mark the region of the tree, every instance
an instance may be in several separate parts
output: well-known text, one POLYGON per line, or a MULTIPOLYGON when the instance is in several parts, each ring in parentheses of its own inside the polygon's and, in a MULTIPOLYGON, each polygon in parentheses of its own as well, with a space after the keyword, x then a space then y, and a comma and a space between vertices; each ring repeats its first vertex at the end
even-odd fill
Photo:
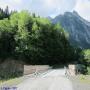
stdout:
POLYGON ((13 30, 10 24, 10 21, 7 19, 3 19, 5 20, 0 20, 0 57, 2 58, 6 58, 10 56, 11 54, 13 57, 13 53, 15 48, 15 43, 13 30))
POLYGON ((4 12, 5 14, 5 18, 9 17, 9 9, 7 5, 6 8, 4 12))
POLYGON ((37 24, 36 23, 35 21, 32 26, 32 31, 38 30, 39 29, 37 24))
POLYGON ((1 7, 0 10, 0 20, 4 19, 5 18, 9 18, 10 15, 8 5, 4 11, 1 7))
MULTIPOLYGON (((73 48, 68 41, 68 39, 66 35, 66 31, 65 33, 63 29, 59 24, 52 24, 48 19, 44 18, 36 17, 37 16, 33 17, 28 11, 22 11, 20 12, 15 12, 10 15, 10 18, 5 19, 1 20, 0 21, 0 55, 1 55, 0 57, 8 57, 12 56, 14 58, 20 59, 27 63, 32 64, 51 64, 49 65, 58 64, 65 64, 65 63, 77 61, 79 57, 79 51, 73 48)), ((6 11, 7 13, 8 11, 8 7, 6 11)))

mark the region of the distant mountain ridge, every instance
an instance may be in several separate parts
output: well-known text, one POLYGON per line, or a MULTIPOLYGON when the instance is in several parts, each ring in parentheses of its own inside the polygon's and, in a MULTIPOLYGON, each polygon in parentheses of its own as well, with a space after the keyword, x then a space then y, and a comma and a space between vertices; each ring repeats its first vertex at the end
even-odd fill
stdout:
POLYGON ((62 24, 61 25, 64 29, 65 30, 69 33, 70 37, 69 40, 71 44, 77 47, 77 46, 83 48, 90 48, 90 22, 89 22, 84 19, 75 11, 71 12, 66 12, 62 15, 59 15, 57 16, 53 19, 49 17, 49 20, 53 21, 51 22, 55 24, 58 23, 62 24))

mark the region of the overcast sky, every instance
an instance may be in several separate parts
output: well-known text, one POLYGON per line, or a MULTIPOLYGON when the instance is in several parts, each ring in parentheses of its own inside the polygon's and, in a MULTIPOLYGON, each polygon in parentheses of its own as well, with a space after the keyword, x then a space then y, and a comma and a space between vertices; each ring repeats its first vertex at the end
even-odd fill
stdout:
POLYGON ((42 16, 46 16, 44 17, 50 16, 54 17, 58 15, 58 14, 62 14, 67 11, 71 11, 76 10, 81 16, 89 21, 90 21, 90 0, 0 0, 0 7, 4 8, 8 5, 11 10, 19 10, 19 11, 23 9, 26 9, 32 12, 36 12, 34 13, 38 14, 42 16))

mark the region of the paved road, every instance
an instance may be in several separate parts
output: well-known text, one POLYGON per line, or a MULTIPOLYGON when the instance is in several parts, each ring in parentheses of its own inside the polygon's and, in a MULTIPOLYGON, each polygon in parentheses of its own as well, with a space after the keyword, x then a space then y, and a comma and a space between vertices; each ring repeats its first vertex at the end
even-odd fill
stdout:
POLYGON ((72 84, 69 79, 68 79, 64 76, 65 74, 65 70, 63 69, 59 69, 57 70, 52 70, 45 74, 42 74, 40 77, 36 78, 31 78, 25 81, 16 87, 18 87, 18 89, 16 90, 74 90, 72 88, 72 84))

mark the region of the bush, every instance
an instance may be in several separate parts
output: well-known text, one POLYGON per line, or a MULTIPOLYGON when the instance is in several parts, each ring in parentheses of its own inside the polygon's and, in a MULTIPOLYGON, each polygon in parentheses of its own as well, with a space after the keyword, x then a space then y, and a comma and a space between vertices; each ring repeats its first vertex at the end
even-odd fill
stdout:
POLYGON ((18 77, 23 75, 24 66, 17 61, 16 60, 12 60, 8 59, 10 60, 6 60, 1 64, 0 65, 0 79, 6 79, 18 77))
POLYGON ((79 73, 83 74, 87 74, 88 70, 87 72, 87 66, 86 66, 83 64, 77 64, 77 68, 79 73))
POLYGON ((89 76, 90 74, 90 67, 87 67, 88 73, 89 76))

